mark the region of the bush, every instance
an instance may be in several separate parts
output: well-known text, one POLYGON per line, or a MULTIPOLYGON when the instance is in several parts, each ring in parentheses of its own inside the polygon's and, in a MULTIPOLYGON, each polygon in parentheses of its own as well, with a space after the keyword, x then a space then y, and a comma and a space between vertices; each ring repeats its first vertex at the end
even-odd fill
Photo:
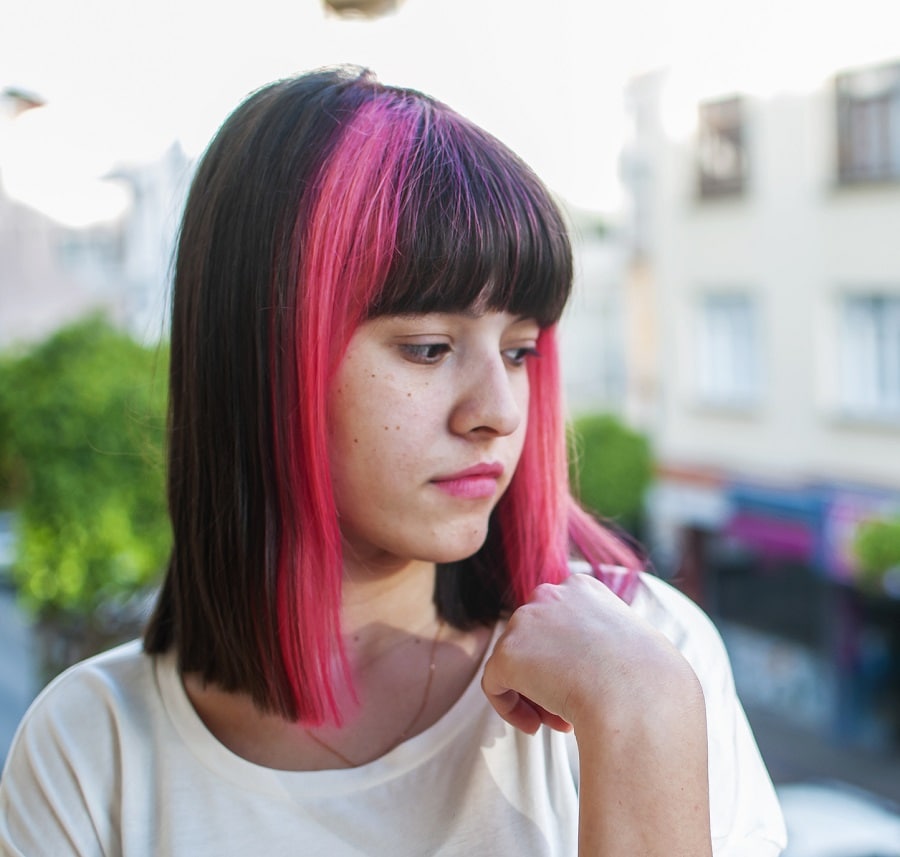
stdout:
POLYGON ((642 523, 644 497, 653 475, 653 460, 648 440, 642 435, 630 429, 614 416, 601 414, 579 416, 572 422, 569 434, 570 477, 575 494, 586 508, 602 517, 612 519, 632 534, 639 535, 642 523))
POLYGON ((900 518, 892 520, 882 520, 874 519, 861 523, 857 529, 853 543, 853 553, 859 565, 864 583, 880 589, 885 576, 892 569, 900 569, 900 518))
POLYGON ((5 505, 16 507, 18 523, 18 556, 12 573, 23 601, 43 620, 69 618, 89 625, 101 606, 125 601, 157 579, 169 550, 170 534, 164 499, 162 452, 165 418, 166 353, 161 349, 145 349, 97 316, 63 329, 22 357, 5 359, 0 367, 0 491, 5 505))

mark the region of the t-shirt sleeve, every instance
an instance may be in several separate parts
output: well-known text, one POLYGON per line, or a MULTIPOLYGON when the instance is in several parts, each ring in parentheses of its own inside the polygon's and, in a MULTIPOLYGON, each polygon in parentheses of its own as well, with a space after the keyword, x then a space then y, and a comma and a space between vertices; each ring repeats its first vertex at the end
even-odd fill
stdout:
POLYGON ((86 685, 64 676, 40 695, 24 718, 14 739, 0 783, 0 856, 5 857, 36 857, 40 855, 95 857, 109 853, 111 815, 107 798, 97 796, 113 793, 112 784, 105 781, 116 768, 112 757, 114 741, 96 741, 97 734, 113 735, 114 730, 103 705, 86 685))
POLYGON ((722 639, 712 622, 694 603, 663 581, 645 575, 634 605, 676 645, 694 669, 702 685, 706 704, 709 757, 710 805, 714 857, 774 857, 782 852, 786 844, 785 825, 776 794, 735 689, 731 667, 722 639))

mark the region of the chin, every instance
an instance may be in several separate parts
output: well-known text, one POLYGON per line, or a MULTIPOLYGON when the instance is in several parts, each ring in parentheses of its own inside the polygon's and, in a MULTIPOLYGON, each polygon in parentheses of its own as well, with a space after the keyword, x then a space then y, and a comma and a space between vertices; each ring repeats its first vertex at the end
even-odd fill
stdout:
POLYGON ((480 550, 486 540, 487 532, 483 531, 477 536, 462 537, 451 544, 442 545, 429 552, 428 561, 440 564, 447 564, 464 560, 472 556, 480 550))

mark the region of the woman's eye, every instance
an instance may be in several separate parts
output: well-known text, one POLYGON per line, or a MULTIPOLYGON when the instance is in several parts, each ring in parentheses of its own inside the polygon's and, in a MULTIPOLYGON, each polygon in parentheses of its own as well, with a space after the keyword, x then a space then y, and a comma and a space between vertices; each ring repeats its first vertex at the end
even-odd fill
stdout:
POLYGON ((516 367, 524 365, 527 359, 531 357, 536 357, 540 355, 534 346, 505 349, 503 354, 509 364, 516 367))
POLYGON ((405 357, 413 362, 425 364, 434 364, 440 362, 443 358, 450 350, 450 345, 446 343, 432 343, 424 344, 404 343, 400 347, 405 357))

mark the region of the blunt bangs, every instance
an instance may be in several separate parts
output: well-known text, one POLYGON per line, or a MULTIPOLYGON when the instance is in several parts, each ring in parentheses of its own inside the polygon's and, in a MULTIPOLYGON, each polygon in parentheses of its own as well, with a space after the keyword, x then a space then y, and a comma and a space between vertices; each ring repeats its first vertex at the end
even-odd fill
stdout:
POLYGON ((399 209, 391 263, 384 283, 369 303, 368 316, 462 311, 467 309, 503 311, 536 319, 543 328, 558 321, 571 290, 572 262, 569 241, 561 213, 543 185, 526 164, 496 139, 439 103, 418 102, 422 113, 414 140, 409 141, 408 163, 404 165, 405 182, 399 185, 399 209))

